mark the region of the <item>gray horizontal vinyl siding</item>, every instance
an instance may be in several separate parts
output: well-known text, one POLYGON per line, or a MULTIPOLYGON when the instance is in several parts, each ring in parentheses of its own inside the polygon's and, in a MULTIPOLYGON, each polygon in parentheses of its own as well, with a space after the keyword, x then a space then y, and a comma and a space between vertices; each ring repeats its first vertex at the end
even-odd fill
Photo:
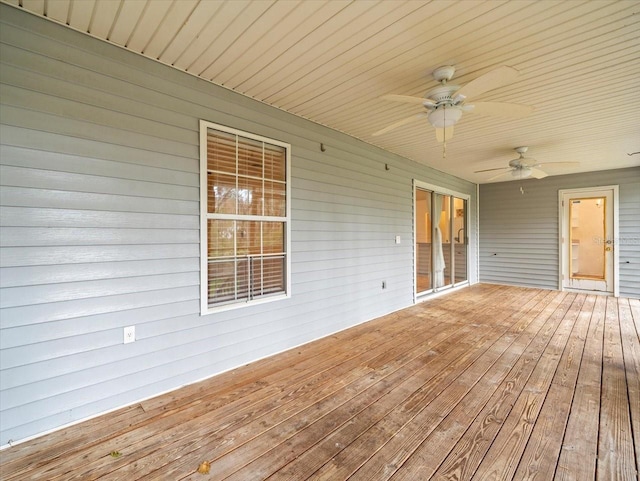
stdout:
MULTIPOLYGON (((413 301, 412 180, 416 179, 470 195, 470 223, 475 226, 475 186, 383 151, 332 130, 304 120, 144 58, 0 4, 1 185, 0 284, 0 444, 18 440, 140 400, 278 352, 410 305, 413 301), (292 144, 292 298, 206 316, 199 316, 199 150, 198 123, 200 118, 292 144), (123 345, 123 327, 135 324, 137 342, 123 345)), ((473 255, 470 272, 477 271, 473 255)))
POLYGON ((579 174, 549 177, 542 179, 480 185, 480 255, 480 281, 554 289, 558 289, 559 263, 558 245, 559 233, 558 190, 613 185, 619 185, 619 236, 617 243, 619 258, 619 276, 620 296, 640 298, 640 168, 630 168, 579 174))

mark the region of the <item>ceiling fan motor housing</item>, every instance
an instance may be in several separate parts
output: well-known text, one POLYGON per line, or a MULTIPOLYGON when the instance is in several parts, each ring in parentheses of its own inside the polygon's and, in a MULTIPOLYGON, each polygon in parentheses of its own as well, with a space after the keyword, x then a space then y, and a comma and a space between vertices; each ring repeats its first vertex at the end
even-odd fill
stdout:
POLYGON ((429 112, 428 119, 432 126, 436 128, 444 128, 453 126, 460 120, 463 111, 460 105, 456 105, 460 102, 453 98, 455 92, 459 90, 460 86, 446 84, 453 76, 456 69, 452 66, 444 66, 437 69, 433 72, 434 78, 442 84, 429 91, 426 97, 434 102, 436 105, 430 105, 424 104, 429 112))
POLYGON ((449 103, 453 103, 453 94, 461 88, 456 85, 441 85, 429 91, 426 97, 435 101, 438 103, 445 102, 449 103))

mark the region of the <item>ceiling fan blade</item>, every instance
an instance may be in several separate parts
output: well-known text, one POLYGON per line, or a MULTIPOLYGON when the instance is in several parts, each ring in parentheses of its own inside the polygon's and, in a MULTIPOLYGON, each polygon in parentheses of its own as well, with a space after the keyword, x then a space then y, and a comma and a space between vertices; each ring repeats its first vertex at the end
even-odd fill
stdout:
POLYGON ((427 114, 423 112, 412 116, 401 120, 390 125, 372 134, 372 136, 378 136, 386 133, 397 128, 422 118, 426 118, 427 114))
POLYGON ((515 159, 511 162, 516 162, 521 166, 529 168, 534 168, 540 165, 540 162, 535 159, 531 158, 527 158, 521 157, 523 158, 515 159))
POLYGON ((510 167, 508 171, 507 171, 491 177, 486 181, 490 181, 495 180, 506 175, 510 175, 512 171, 512 170, 510 167))
POLYGON ((479 170, 480 171, 474 171, 474 173, 480 173, 492 171, 505 170, 511 170, 511 167, 501 167, 499 168, 495 168, 479 170))
POLYGON ((450 126, 448 127, 440 128, 436 128, 436 140, 439 142, 443 142, 446 140, 450 140, 453 138, 454 130, 454 126, 450 126))
POLYGON ((492 115, 504 117, 517 118, 528 116, 534 111, 534 107, 526 105, 500 102, 475 102, 469 107, 474 107, 469 110, 470 113, 474 113, 482 115, 492 115))
POLYGON ((502 66, 484 74, 465 85, 455 94, 462 95, 468 99, 488 91, 507 84, 515 80, 519 74, 517 70, 508 66, 502 66))
POLYGON ((535 168, 530 168, 531 172, 531 177, 533 177, 537 179, 541 179, 547 177, 548 175, 547 173, 539 169, 535 168))
POLYGON ((580 165, 580 162, 573 161, 569 161, 567 162, 547 162, 537 163, 531 167, 547 166, 550 165, 576 166, 580 165))
POLYGON ((382 99, 392 101, 406 103, 417 104, 421 105, 427 102, 431 104, 434 103, 428 99, 424 98, 410 96, 390 94, 391 95, 386 95, 381 97, 382 99))

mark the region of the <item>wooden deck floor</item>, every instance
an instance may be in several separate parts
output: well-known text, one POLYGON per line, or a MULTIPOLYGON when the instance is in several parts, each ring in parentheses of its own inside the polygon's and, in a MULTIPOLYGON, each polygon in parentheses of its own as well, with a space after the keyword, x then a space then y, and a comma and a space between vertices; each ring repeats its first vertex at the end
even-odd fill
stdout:
POLYGON ((640 301, 504 286, 478 285, 373 321, 299 348, 3 451, 1 468, 2 480, 178 479, 201 480, 437 480, 636 480, 640 451, 640 301), (210 474, 195 473, 202 461, 210 461, 210 474))

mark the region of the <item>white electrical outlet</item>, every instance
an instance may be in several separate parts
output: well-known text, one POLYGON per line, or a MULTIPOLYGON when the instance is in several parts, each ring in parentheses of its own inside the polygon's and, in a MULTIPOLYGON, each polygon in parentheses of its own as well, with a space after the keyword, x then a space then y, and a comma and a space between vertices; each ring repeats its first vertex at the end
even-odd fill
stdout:
POLYGON ((135 326, 126 326, 128 327, 124 327, 124 335, 123 340, 124 344, 128 343, 135 342, 135 326))

